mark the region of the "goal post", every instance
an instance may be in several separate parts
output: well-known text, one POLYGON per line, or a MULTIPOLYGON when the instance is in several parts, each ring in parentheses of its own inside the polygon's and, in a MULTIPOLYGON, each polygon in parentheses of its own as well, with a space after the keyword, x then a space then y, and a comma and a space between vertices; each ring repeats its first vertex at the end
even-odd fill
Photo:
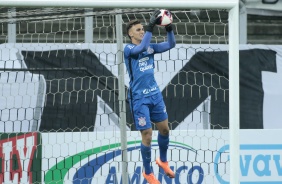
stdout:
POLYGON ((236 168, 230 174, 230 183, 240 183, 239 177, 240 175, 240 147, 239 140, 240 118, 240 109, 239 105, 240 99, 239 94, 240 96, 239 83, 239 14, 238 16, 239 8, 239 4, 236 4, 229 12, 229 53, 229 90, 230 88, 229 95, 230 95, 229 99, 230 107, 229 116, 230 138, 230 168, 236 168))
MULTIPOLYGON (((202 10, 211 9, 213 10, 224 9, 228 10, 228 52, 229 90, 229 128, 230 162, 229 166, 230 184, 236 184, 240 183, 239 140, 239 126, 240 122, 239 105, 239 0, 228 0, 224 1, 220 0, 177 0, 173 1, 169 0, 165 1, 159 0, 145 0, 141 1, 123 0, 9 0, 9 1, 0 1, 0 7, 5 7, 26 8, 24 7, 35 8, 51 7, 58 8, 95 8, 97 11, 109 8, 113 9, 126 8, 136 8, 145 9, 166 8, 170 10, 198 9, 202 10)), ((122 161, 122 179, 123 184, 128 184, 127 178, 128 173, 127 152, 127 141, 128 132, 126 118, 127 114, 125 101, 126 96, 126 92, 124 88, 125 84, 123 73, 125 73, 123 63, 123 48, 125 39, 122 30, 125 23, 121 16, 122 12, 116 12, 115 19, 115 31, 110 30, 112 25, 107 26, 107 31, 115 35, 116 43, 112 42, 116 45, 116 56, 112 56, 118 61, 115 61, 118 69, 118 88, 104 90, 114 91, 118 89, 119 93, 118 99, 120 134, 119 138, 121 146, 123 160, 122 161)), ((92 43, 87 43, 87 39, 91 40, 94 39, 90 33, 91 37, 85 37, 84 43, 80 45, 82 50, 88 50, 86 45, 92 43)), ((80 78, 80 72, 77 72, 79 77, 70 78, 64 79, 67 83, 71 83, 80 78)), ((60 45, 54 47, 47 42, 46 45, 54 50, 69 47, 60 45)), ((47 86, 50 85, 50 92, 55 98, 56 94, 51 91, 54 81, 48 81, 47 86)), ((107 56, 104 56, 104 51, 100 51, 99 57, 111 57, 111 52, 107 53, 107 56)), ((35 48, 36 51, 45 51, 46 47, 42 46, 41 48, 35 48)), ((84 16, 91 16, 95 15, 88 12, 84 16)), ((90 18, 87 23, 97 21, 90 18)), ((89 29, 85 29, 85 34, 89 35, 89 29)), ((9 66, 6 70, 13 72, 9 66)), ((66 68, 69 70, 74 70, 77 68, 66 68)), ((88 73, 87 67, 83 72, 88 73)), ((50 53, 46 52, 45 54, 49 57, 50 53)), ((86 74, 83 79, 88 78, 88 75, 86 74)), ((79 31, 73 30, 77 35, 79 31)), ((113 79, 113 86, 115 86, 115 80, 113 79)), ((98 38, 97 44, 101 44, 98 38)), ((37 56, 35 53, 31 58, 37 56)), ((97 79, 102 81, 103 77, 97 79)), ((90 26, 90 29, 97 29, 90 26)), ((70 54, 70 58, 75 54, 70 54)), ((58 80, 58 86, 61 80, 58 80)), ((112 138, 108 137, 106 138, 109 140, 112 138)), ((103 40, 102 43, 108 42, 103 40)), ((103 108, 108 109, 105 105, 103 108)), ((23 47, 26 43, 22 43, 23 47)), ((84 91, 89 91, 89 88, 84 91)), ((2 54, 5 50, 3 48, 2 54)), ((108 68, 112 67, 110 64, 108 68)), ((42 80, 41 77, 38 81, 42 80)), ((112 106, 115 107, 116 103, 112 106)), ((67 54, 62 52, 61 54, 67 54)), ((90 82, 92 79, 90 76, 90 82)), ((70 93, 74 92, 70 90, 70 93)), ((108 82, 107 78, 105 81, 108 82)), ((56 17, 54 19, 56 22, 56 17)))

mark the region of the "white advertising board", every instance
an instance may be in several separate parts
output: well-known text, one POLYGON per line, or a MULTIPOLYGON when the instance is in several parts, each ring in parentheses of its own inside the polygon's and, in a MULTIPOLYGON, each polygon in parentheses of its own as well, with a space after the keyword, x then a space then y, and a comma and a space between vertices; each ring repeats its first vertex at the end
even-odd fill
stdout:
MULTIPOLYGON (((121 163, 120 136, 118 132, 98 132, 94 133, 42 133, 42 177, 45 183, 58 180, 64 183, 75 183, 75 181, 81 181, 95 184, 100 183, 121 183, 121 163), (64 172, 58 170, 63 167, 64 172), (55 172, 62 173, 57 176, 55 172)), ((228 183, 230 170, 228 159, 229 157, 228 130, 202 130, 197 131, 171 131, 170 141, 168 155, 169 164, 176 173, 176 179, 170 179, 163 175, 153 160, 158 156, 157 136, 157 132, 154 132, 152 146, 152 168, 157 178, 164 184, 203 183, 228 183)), ((282 181, 282 163, 281 159, 282 151, 282 145, 281 143, 282 135, 280 130, 240 130, 240 165, 241 175, 240 180, 242 184, 264 183, 265 184, 278 183, 282 181)), ((142 176, 142 165, 141 156, 139 151, 140 141, 139 132, 130 132, 128 138, 128 172, 131 183, 138 184, 142 184, 145 182, 142 176)))

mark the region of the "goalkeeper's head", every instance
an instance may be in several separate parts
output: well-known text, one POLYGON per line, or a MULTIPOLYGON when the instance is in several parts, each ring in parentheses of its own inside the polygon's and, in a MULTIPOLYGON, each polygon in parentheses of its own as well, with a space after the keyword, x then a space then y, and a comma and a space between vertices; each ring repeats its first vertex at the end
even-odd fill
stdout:
POLYGON ((135 25, 140 24, 142 23, 138 20, 136 19, 134 20, 132 20, 127 23, 126 30, 127 30, 127 34, 131 41, 131 36, 129 34, 130 29, 135 25))

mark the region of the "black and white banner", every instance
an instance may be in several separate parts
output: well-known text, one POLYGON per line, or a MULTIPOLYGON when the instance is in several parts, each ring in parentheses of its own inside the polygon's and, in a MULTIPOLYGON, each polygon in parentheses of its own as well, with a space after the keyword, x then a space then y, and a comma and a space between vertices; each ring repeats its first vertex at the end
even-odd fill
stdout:
MULTIPOLYGON (((118 122, 119 111, 118 94, 118 66, 116 44, 1 44, 0 49, 1 87, 0 108, 1 112, 0 127, 1 132, 7 132, 47 130, 93 131, 119 129, 118 122), (2 70, 5 68, 25 68, 25 72, 21 73, 14 71, 2 70)), ((229 105, 228 86, 228 45, 177 45, 175 48, 162 54, 155 55, 155 63, 156 79, 162 91, 167 108, 169 120, 172 124, 172 129, 220 129, 228 126, 229 117, 228 112, 229 105), (209 117, 205 120, 205 114, 209 117)), ((282 96, 282 46, 260 45, 240 45, 240 125, 242 129, 273 129, 282 128, 279 116, 281 112, 282 96)), ((128 129, 135 130, 127 103, 127 117, 128 129)), ((127 90, 129 79, 125 70, 125 89, 127 90)))

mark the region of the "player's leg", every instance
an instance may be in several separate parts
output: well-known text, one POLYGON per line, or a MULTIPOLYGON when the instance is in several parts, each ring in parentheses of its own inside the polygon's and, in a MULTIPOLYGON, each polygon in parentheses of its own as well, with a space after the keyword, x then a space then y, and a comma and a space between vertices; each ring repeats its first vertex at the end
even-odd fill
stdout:
POLYGON ((169 132, 168 121, 166 118, 164 121, 155 123, 158 130, 158 141, 160 156, 161 161, 166 162, 167 160, 167 153, 169 141, 169 132))
POLYGON ((175 177, 175 173, 173 172, 169 166, 167 159, 167 153, 169 141, 169 132, 168 121, 166 118, 166 120, 159 122, 156 123, 156 125, 159 131, 158 136, 158 141, 159 147, 160 157, 156 159, 156 164, 163 169, 165 173, 168 177, 173 178, 175 177))
POLYGON ((151 111, 151 120, 156 124, 158 131, 159 129, 158 136, 158 141, 160 156, 160 158, 157 158, 156 162, 164 171, 170 178, 174 178, 175 176, 174 172, 171 170, 168 164, 167 157, 167 153, 169 142, 169 135, 168 116, 166 111, 166 107, 164 103, 162 95, 160 93, 151 97, 151 98, 154 102, 154 106, 151 111))
POLYGON ((151 169, 150 162, 151 164, 151 150, 152 132, 152 128, 144 130, 141 130, 142 141, 141 146, 141 153, 143 162, 144 170, 145 170, 143 173, 144 178, 146 179, 149 184, 158 184, 160 183, 156 178, 154 175, 154 174, 151 169))
POLYGON ((152 96, 151 99, 153 101, 154 105, 152 109, 151 110, 151 119, 155 124, 158 130, 158 142, 160 154, 160 159, 164 162, 168 161, 167 160, 167 152, 169 141, 169 135, 168 116, 166 111, 166 107, 164 103, 163 98, 161 93, 159 93, 152 96))
POLYGON ((151 159, 151 147, 152 133, 152 129, 150 128, 151 129, 141 130, 142 141, 141 144, 141 154, 143 162, 144 169, 146 174, 148 174, 152 173, 151 166, 150 167, 151 159))
POLYGON ((152 132, 149 109, 147 105, 146 104, 146 99, 140 99, 138 100, 130 101, 130 104, 133 116, 136 129, 140 131, 142 140, 141 143, 141 153, 143 164, 144 170, 143 174, 144 178, 148 181, 149 184, 159 184, 160 182, 155 178, 154 174, 151 169, 151 150, 152 132))

